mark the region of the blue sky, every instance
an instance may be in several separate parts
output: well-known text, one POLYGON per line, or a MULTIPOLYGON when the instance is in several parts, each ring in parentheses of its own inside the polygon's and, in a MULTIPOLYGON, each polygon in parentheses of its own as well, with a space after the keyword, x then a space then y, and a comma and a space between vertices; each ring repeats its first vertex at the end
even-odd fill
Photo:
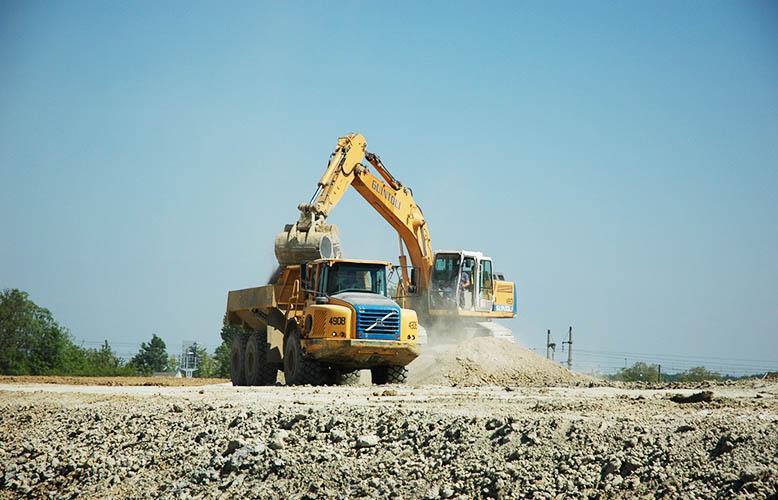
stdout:
MULTIPOLYGON (((778 8, 771 2, 336 2, 243 2, 16 2, 0 4, 0 286, 24 289, 83 341, 107 339, 128 350, 157 331, 175 352, 185 338, 216 346, 228 290, 262 284, 274 266, 272 239, 284 224, 295 221, 297 203, 309 199, 339 135, 359 130, 398 178, 413 189, 428 219, 434 248, 482 249, 520 288, 520 317, 508 323, 522 344, 542 349, 547 327, 558 337, 572 323, 580 368, 607 370, 620 363, 621 353, 647 353, 671 367, 703 360, 729 368, 776 365, 778 350, 778 8)), ((347 256, 396 260, 397 236, 351 191, 330 217, 340 228, 347 256)))

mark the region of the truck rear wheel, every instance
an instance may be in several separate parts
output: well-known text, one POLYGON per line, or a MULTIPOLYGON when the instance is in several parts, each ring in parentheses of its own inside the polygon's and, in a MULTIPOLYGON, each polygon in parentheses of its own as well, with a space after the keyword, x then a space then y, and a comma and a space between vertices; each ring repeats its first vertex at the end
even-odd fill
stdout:
POLYGON ((247 340, 246 335, 235 335, 232 340, 231 353, 231 379, 233 386, 246 386, 246 378, 244 362, 245 360, 245 351, 247 340))
POLYGON ((266 332, 256 332, 250 335, 246 344, 244 360, 245 360, 244 371, 247 385, 252 386, 261 386, 272 385, 276 382, 277 374, 277 364, 267 362, 268 345, 267 342, 267 333, 266 332))
POLYGON ((327 374, 324 366, 314 360, 305 358, 301 347, 299 330, 295 330, 288 334, 284 344, 284 358, 283 360, 285 380, 287 385, 302 385, 306 384, 315 385, 320 385, 326 383, 327 379, 327 374))
POLYGON ((372 383, 377 385, 392 384, 402 384, 406 382, 408 370, 403 366, 380 366, 378 367, 371 368, 372 383))

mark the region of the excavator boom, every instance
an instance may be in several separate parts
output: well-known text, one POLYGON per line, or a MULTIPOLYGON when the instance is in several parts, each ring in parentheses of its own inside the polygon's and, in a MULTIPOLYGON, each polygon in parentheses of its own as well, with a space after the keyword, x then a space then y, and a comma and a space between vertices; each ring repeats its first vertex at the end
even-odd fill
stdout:
MULTIPOLYGON (((413 198, 412 191, 397 180, 388 170, 377 155, 367 151, 365 138, 360 134, 352 134, 338 139, 338 145, 330 158, 327 168, 318 183, 317 189, 311 203, 298 205, 300 216, 296 224, 287 227, 276 239, 276 255, 281 265, 298 264, 303 261, 319 258, 340 258, 336 231, 333 226, 326 224, 326 220, 334 206, 341 200, 347 189, 351 186, 395 229, 407 249, 411 264, 416 270, 419 291, 424 291, 428 283, 433 257, 426 221, 420 208, 413 198), (361 163, 363 159, 367 160, 380 177, 373 174, 369 168, 361 163)), ((411 286, 408 274, 404 271, 403 279, 406 290, 411 286)))

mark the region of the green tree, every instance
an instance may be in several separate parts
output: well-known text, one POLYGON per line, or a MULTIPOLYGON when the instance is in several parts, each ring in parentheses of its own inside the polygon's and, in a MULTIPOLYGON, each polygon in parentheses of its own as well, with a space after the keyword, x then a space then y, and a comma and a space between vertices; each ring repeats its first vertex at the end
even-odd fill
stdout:
POLYGON ((5 289, 0 294, 0 373, 15 375, 30 374, 34 375, 55 373, 63 369, 69 349, 73 347, 67 330, 55 321, 50 311, 35 304, 26 293, 17 289, 5 289))
POLYGON ((125 365, 121 359, 114 354, 106 339, 99 349, 85 348, 71 344, 66 351, 65 362, 62 372, 66 374, 85 376, 101 376, 134 375, 134 370, 130 367, 125 365))
POLYGON ((168 358, 168 362, 167 367, 168 371, 172 371, 174 372, 178 370, 179 366, 179 360, 177 356, 173 355, 169 355, 168 358))
POLYGON ((233 338, 237 335, 245 333, 244 329, 242 327, 233 325, 226 324, 222 327, 220 335, 224 343, 225 342, 231 344, 233 338))
POLYGON ((5 289, 0 294, 0 374, 26 375, 56 374, 89 376, 98 375, 125 375, 134 373, 113 352, 106 340, 99 349, 85 348, 74 344, 68 331, 55 321, 50 311, 37 305, 29 299, 28 294, 17 289, 5 289))
POLYGON ((224 324, 220 333, 223 342, 217 347, 214 353, 214 361, 213 376, 220 378, 230 378, 231 374, 231 358, 232 338, 246 333, 244 329, 240 326, 224 324))
POLYGON ((694 382, 712 380, 720 380, 723 378, 720 373, 709 370, 701 366, 699 367, 694 367, 678 374, 675 378, 675 380, 683 382, 694 382))
POLYGON ((230 366, 231 360, 231 342, 223 341, 216 349, 214 353, 214 371, 213 376, 219 378, 230 378, 231 374, 231 370, 230 366))
POLYGON ((197 357, 197 364, 198 370, 192 376, 199 378, 210 378, 214 376, 215 364, 212 357, 207 352, 206 348, 199 346, 196 347, 197 357))
POLYGON ((626 368, 622 368, 617 372, 613 378, 616 380, 638 382, 638 381, 649 382, 656 382, 658 379, 658 365, 652 364, 648 364, 644 362, 637 362, 630 367, 626 368))
POLYGON ((166 350, 166 346, 163 340, 154 333, 149 343, 142 343, 138 353, 132 359, 130 363, 137 371, 143 374, 150 374, 154 372, 161 372, 166 370, 168 365, 168 355, 166 350))

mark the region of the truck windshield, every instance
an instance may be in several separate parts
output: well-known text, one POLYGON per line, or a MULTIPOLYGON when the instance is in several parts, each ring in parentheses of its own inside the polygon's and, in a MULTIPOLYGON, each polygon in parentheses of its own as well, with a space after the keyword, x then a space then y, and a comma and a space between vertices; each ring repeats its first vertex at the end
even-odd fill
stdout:
POLYGON ((348 291, 365 292, 386 295, 386 271, 385 266, 379 265, 349 263, 339 262, 330 266, 328 270, 326 292, 329 295, 348 291))

